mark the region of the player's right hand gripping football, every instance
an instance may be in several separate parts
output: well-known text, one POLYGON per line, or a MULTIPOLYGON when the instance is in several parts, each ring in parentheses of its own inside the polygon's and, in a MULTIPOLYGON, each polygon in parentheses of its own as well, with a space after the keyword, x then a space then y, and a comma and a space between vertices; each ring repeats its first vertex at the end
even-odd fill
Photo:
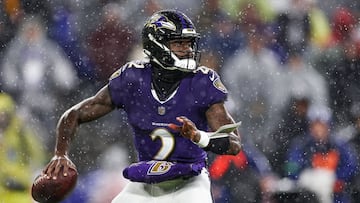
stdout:
POLYGON ((48 179, 51 179, 49 178, 55 179, 59 176, 60 171, 64 172, 63 173, 62 176, 67 176, 69 171, 69 168, 75 169, 76 171, 76 167, 74 163, 65 155, 59 155, 61 156, 55 155, 48 164, 43 171, 44 175, 45 173, 48 179))

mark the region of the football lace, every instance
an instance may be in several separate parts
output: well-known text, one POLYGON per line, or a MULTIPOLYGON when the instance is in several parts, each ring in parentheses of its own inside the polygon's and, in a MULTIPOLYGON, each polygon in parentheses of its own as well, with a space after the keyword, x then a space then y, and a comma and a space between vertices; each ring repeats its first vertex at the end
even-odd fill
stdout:
POLYGON ((45 175, 46 176, 39 175, 38 178, 36 178, 33 184, 36 186, 37 185, 47 176, 45 175), (39 177, 40 176, 42 177, 39 177))

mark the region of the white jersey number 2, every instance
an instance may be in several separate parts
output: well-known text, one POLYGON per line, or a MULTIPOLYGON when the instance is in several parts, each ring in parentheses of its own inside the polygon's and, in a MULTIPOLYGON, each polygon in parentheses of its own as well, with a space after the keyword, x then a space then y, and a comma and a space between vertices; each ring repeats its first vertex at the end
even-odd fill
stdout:
POLYGON ((160 149, 157 154, 152 158, 155 160, 162 160, 166 159, 173 150, 175 145, 175 139, 173 134, 172 134, 167 130, 163 128, 159 128, 155 130, 154 130, 150 136, 152 139, 153 140, 158 139, 159 137, 160 141, 161 139, 162 145, 160 149))

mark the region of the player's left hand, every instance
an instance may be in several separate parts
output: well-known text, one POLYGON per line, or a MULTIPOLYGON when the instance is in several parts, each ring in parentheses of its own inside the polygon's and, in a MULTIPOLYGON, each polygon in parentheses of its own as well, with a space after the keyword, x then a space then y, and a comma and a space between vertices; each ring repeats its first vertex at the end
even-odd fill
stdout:
POLYGON ((65 155, 60 155, 62 156, 55 155, 48 164, 43 171, 44 174, 46 174, 48 179, 52 178, 53 179, 57 179, 62 168, 63 168, 63 176, 67 176, 69 170, 70 170, 69 168, 76 170, 76 167, 74 163, 65 155))
POLYGON ((170 123, 168 127, 176 131, 179 131, 182 136, 187 138, 191 140, 196 143, 199 142, 200 138, 200 135, 198 130, 195 125, 191 120, 184 116, 181 116, 176 118, 177 120, 178 121, 184 125, 180 126, 172 123, 170 123))

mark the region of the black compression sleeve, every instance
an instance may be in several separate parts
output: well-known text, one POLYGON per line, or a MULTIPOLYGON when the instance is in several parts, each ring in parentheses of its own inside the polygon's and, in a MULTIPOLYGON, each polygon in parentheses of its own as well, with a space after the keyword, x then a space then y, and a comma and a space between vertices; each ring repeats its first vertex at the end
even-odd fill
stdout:
POLYGON ((205 150, 210 151, 217 154, 226 154, 227 150, 228 151, 230 144, 230 138, 228 137, 225 137, 221 138, 211 139, 208 146, 205 149, 205 150))

